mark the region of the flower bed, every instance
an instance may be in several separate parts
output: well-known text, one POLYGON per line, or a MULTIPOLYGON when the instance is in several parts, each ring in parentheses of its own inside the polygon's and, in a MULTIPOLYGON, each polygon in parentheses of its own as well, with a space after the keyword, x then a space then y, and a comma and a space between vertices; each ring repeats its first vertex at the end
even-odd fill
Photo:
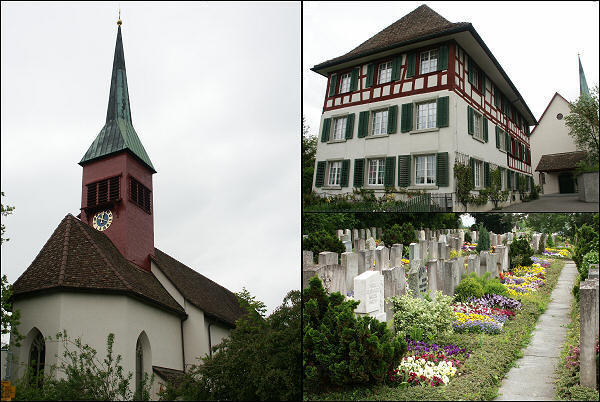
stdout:
POLYGON ((516 297, 520 295, 530 294, 536 291, 545 284, 545 268, 539 263, 533 263, 532 265, 523 267, 524 266, 519 266, 514 269, 512 273, 504 272, 500 274, 500 280, 507 289, 509 295, 516 297))
POLYGON ((560 258, 568 258, 570 253, 567 249, 547 248, 545 248, 545 250, 542 254, 546 256, 550 256, 560 258))
POLYGON ((471 299, 469 301, 483 306, 490 307, 494 307, 502 309, 513 310, 520 310, 522 307, 522 303, 518 300, 507 297, 500 295, 492 294, 494 295, 485 295, 479 298, 471 299))
POLYGON ((477 244, 478 243, 471 243, 465 242, 461 248, 461 250, 468 252, 472 252, 476 250, 477 244))

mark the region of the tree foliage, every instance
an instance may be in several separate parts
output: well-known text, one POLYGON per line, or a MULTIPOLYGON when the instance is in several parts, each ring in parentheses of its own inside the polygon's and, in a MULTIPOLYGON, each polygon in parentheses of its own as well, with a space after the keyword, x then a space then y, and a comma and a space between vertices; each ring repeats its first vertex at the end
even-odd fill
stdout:
MULTIPOLYGON (((594 227, 587 225, 582 225, 577 232, 574 253, 572 257, 581 275, 583 269, 585 269, 587 273, 587 267, 583 267, 582 261, 586 254, 591 251, 598 251, 599 245, 599 241, 598 226, 594 227)), ((587 279, 582 277, 582 280, 587 279)))
MULTIPOLYGON (((11 206, 7 205, 6 207, 3 203, 0 203, 0 213, 2 217, 5 217, 13 213, 15 206, 11 206)), ((0 246, 3 242, 11 240, 8 238, 4 238, 5 232, 5 227, 4 223, 0 223, 0 246)), ((2 198, 5 196, 4 192, 0 192, 2 198)))
POLYGON ((489 251, 490 249, 490 237, 489 232, 483 224, 480 224, 478 231, 477 238, 477 243, 476 250, 479 254, 482 251, 489 251))
POLYGON ((577 148, 586 152, 586 161, 591 165, 598 169, 599 148, 599 128, 598 85, 591 89, 590 94, 583 94, 574 102, 570 103, 570 114, 565 117, 565 122, 569 130, 569 134, 575 141, 577 148))
POLYGON ((472 201, 471 191, 475 190, 474 189, 474 185, 472 177, 473 173, 471 168, 468 164, 464 164, 459 162, 455 162, 454 167, 454 176, 456 179, 456 195, 457 199, 464 207, 466 212, 468 204, 472 201))
POLYGON ((46 342, 60 342, 65 350, 58 358, 58 365, 53 365, 34 378, 31 369, 16 383, 16 400, 149 400, 151 387, 154 380, 154 375, 149 378, 146 372, 142 382, 141 389, 134 393, 130 390, 130 386, 133 373, 125 373, 121 363, 122 359, 121 355, 114 356, 113 347, 115 339, 114 334, 109 334, 107 338, 107 354, 102 362, 97 356, 97 351, 88 345, 81 342, 81 338, 71 339, 65 331, 57 334, 55 338, 47 337, 46 342), (55 376, 58 371, 63 376, 55 376))
POLYGON ((490 170, 490 187, 480 190, 480 194, 482 194, 488 198, 494 205, 494 209, 498 209, 499 203, 507 201, 509 196, 509 190, 502 190, 501 177, 501 172, 499 168, 490 170))
POLYGON ((346 251, 344 244, 334 235, 322 230, 317 232, 309 234, 307 238, 303 238, 302 243, 302 250, 309 250, 313 252, 313 257, 316 261, 319 253, 326 251, 338 253, 339 255, 346 251))
POLYGON ((495 233, 506 233, 511 231, 515 223, 519 219, 519 214, 499 213, 474 213, 470 214, 475 218, 477 225, 482 225, 488 230, 495 233))
POLYGON ((303 352, 304 388, 313 392, 320 391, 327 387, 335 386, 339 387, 350 384, 369 384, 382 383, 385 379, 388 371, 397 366, 407 349, 406 341, 400 337, 392 335, 385 322, 381 322, 369 316, 355 317, 354 310, 358 305, 359 301, 344 301, 344 297, 338 292, 327 295, 319 278, 315 276, 310 280, 308 288, 303 291, 303 352))
POLYGON ((597 227, 599 223, 599 215, 587 213, 532 213, 524 216, 522 220, 524 227, 533 231, 541 233, 557 233, 562 236, 566 236, 574 241, 577 228, 585 224, 593 227, 597 227))
POLYGON ((406 222, 401 225, 395 223, 393 226, 384 228, 383 233, 382 239, 385 245, 389 247, 397 243, 406 246, 412 243, 417 241, 415 230, 412 224, 408 222, 406 222))
POLYGON ((161 396, 162 400, 301 400, 301 337, 300 332, 301 310, 301 292, 296 290, 288 292, 282 303, 272 314, 264 318, 263 302, 258 302, 245 290, 238 294, 241 303, 249 313, 236 322, 236 327, 222 343, 214 347, 214 354, 202 358, 202 364, 192 366, 185 374, 182 382, 178 385, 168 384, 161 396), (257 311, 256 307, 263 312, 257 311))
POLYGON ((512 242, 509 249, 509 257, 511 270, 518 266, 525 266, 531 264, 531 257, 533 256, 534 252, 530 245, 529 241, 525 237, 520 237, 512 242))
POLYGON ((304 116, 302 119, 302 147, 301 152, 302 185, 302 194, 307 194, 311 193, 315 164, 315 159, 317 144, 317 137, 310 134, 310 126, 307 125, 304 116))

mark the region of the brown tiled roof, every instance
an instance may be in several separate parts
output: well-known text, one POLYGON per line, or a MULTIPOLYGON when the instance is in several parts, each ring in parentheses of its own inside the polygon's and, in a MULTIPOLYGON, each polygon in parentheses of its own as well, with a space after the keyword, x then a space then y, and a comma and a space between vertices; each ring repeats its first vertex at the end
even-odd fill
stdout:
POLYGON ((344 60, 358 57, 362 55, 367 55, 377 51, 386 49, 402 43, 420 39, 428 36, 467 27, 471 24, 466 22, 451 23, 426 5, 422 5, 398 20, 349 52, 341 56, 329 60, 313 67, 314 71, 327 65, 331 65, 344 60))
POLYGON ((125 294, 182 316, 186 315, 185 311, 169 294, 152 273, 141 269, 124 258, 109 238, 105 234, 95 230, 69 213, 59 225, 31 264, 15 282, 13 298, 17 299, 44 291, 63 290, 125 294))
POLYGON ((174 386, 178 386, 183 380, 184 372, 181 370, 172 369, 158 366, 152 366, 154 372, 161 378, 174 386))
POLYGON ((535 170, 536 171, 548 172, 575 169, 578 163, 584 159, 586 155, 586 153, 582 151, 574 151, 576 152, 571 152, 552 154, 547 154, 542 156, 535 170))
POLYGON ((240 306, 236 295, 232 292, 171 257, 155 247, 155 254, 152 259, 167 277, 182 294, 184 298, 200 309, 206 314, 223 322, 234 326, 236 320, 245 314, 245 310, 240 306))

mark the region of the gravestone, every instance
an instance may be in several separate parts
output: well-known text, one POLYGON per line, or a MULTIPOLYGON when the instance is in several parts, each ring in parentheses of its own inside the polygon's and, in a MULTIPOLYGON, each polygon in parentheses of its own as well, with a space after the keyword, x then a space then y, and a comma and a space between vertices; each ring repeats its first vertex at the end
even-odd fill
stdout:
POLYGON ((343 243, 345 247, 345 251, 348 252, 352 252, 352 242, 349 240, 341 242, 343 243))
POLYGON ((588 272, 588 279, 594 279, 594 278, 598 279, 599 277, 599 264, 590 264, 588 272))
POLYGON ((382 239, 383 235, 383 230, 382 228, 378 228, 376 229, 377 233, 377 239, 382 239))
POLYGON ((365 246, 366 249, 371 250, 375 250, 376 246, 376 243, 374 238, 373 237, 369 237, 366 241, 365 246))
POLYGON ((446 252, 447 249, 445 243, 441 241, 439 241, 438 243, 437 241, 438 253, 438 259, 440 259, 444 260, 448 259, 448 256, 446 252))
POLYGON ((428 257, 427 242, 428 241, 423 240, 419 240, 418 242, 419 246, 420 254, 421 259, 426 263, 428 257))
POLYGON ((339 292, 343 295, 347 295, 346 285, 345 270, 341 265, 335 264, 331 265, 319 265, 308 267, 303 270, 303 286, 304 288, 308 287, 309 281, 315 275, 319 276, 323 284, 323 288, 330 294, 335 292, 339 292))
POLYGON ((589 387, 595 389, 597 384, 596 347, 596 337, 598 333, 598 313, 598 280, 586 280, 580 283, 580 368, 580 382, 581 386, 589 387))
POLYGON ((371 232, 371 235, 373 238, 377 238, 377 234, 376 227, 372 227, 370 228, 371 232))
POLYGON ((368 228, 366 229, 365 230, 365 237, 366 235, 365 239, 367 239, 371 237, 373 237, 373 236, 370 229, 368 228))
POLYGON ((496 247, 496 252, 498 255, 498 261, 500 272, 508 271, 508 250, 507 246, 500 246, 500 245, 496 247))
POLYGON ((438 259, 432 259, 427 262, 427 279, 428 291, 431 298, 438 289, 437 281, 438 271, 437 273, 438 263, 438 259))
POLYGON ((354 288, 354 277, 358 276, 358 260, 359 254, 351 252, 346 252, 341 254, 341 265, 345 268, 346 288, 347 292, 353 292, 354 288))
POLYGON ((419 243, 410 243, 409 248, 409 261, 418 260, 422 259, 421 258, 419 247, 419 243))
POLYGON ((347 231, 342 237, 341 241, 343 242, 347 241, 351 241, 351 235, 349 231, 347 231))
POLYGON ((472 231, 471 234, 471 243, 477 243, 477 231, 472 231))
POLYGON ((325 251, 318 254, 318 264, 321 265, 331 265, 338 264, 338 254, 334 252, 331 252, 325 251))
POLYGON ((425 231, 423 230, 419 230, 418 233, 418 240, 425 240, 425 231))
POLYGON ((336 235, 339 240, 342 240, 344 234, 343 230, 339 229, 336 231, 336 235))
POLYGON ((479 256, 474 254, 472 254, 467 256, 467 272, 469 275, 474 272, 474 273, 478 273, 479 265, 479 256))
POLYGON ((355 310, 356 313, 363 314, 367 314, 381 321, 386 322, 386 316, 384 304, 384 277, 379 271, 367 271, 362 274, 354 278, 354 298, 361 302, 355 310))
POLYGON ((490 278, 498 277, 498 273, 497 260, 498 254, 496 253, 489 253, 487 256, 486 268, 489 273, 490 271, 490 278))
POLYGON ((492 232, 489 233, 490 241, 490 246, 496 246, 497 242, 497 238, 495 234, 492 232))
POLYGON ((353 229, 352 232, 352 239, 353 241, 359 238, 358 229, 353 229))
POLYGON ((358 255, 358 273, 359 275, 365 272, 366 271, 370 270, 372 257, 371 256, 372 251, 370 250, 362 250, 357 253, 358 255))
POLYGON ((303 250, 302 253, 302 264, 303 268, 306 267, 310 267, 314 265, 313 258, 313 252, 308 250, 303 250))
POLYGON ((480 254, 480 262, 478 272, 477 274, 482 277, 487 270, 488 270, 487 265, 489 255, 489 251, 481 251, 480 254))
POLYGON ((427 243, 428 243, 427 247, 429 251, 430 257, 432 259, 438 259, 438 249, 437 242, 434 240, 428 240, 427 243))
POLYGON ((359 237, 364 240, 366 240, 366 234, 365 229, 360 229, 359 232, 359 237))
POLYGON ((420 260, 411 260, 410 265, 410 269, 408 273, 408 286, 410 290, 413 297, 420 298, 422 299, 423 297, 420 293, 420 286, 421 282, 420 269, 422 268, 420 260))
MULTIPOLYGON (((404 266, 396 266, 394 267, 386 268, 381 271, 384 278, 384 299, 386 300, 390 297, 401 296, 405 294, 406 284, 406 280, 404 266)), ((386 315, 386 321, 389 322, 393 321, 393 304, 385 302, 384 308, 386 315)))
POLYGON ((403 245, 401 244, 394 244, 391 249, 390 254, 390 266, 393 267, 397 267, 402 265, 402 261, 403 245))
POLYGON ((454 262, 453 263, 452 270, 453 279, 455 288, 460 282, 462 276, 465 272, 464 265, 464 257, 458 257, 450 261, 454 262))
POLYGON ((441 289, 443 294, 449 296, 453 296, 455 287, 454 285, 453 272, 453 265, 454 265, 453 261, 444 261, 443 265, 442 280, 442 284, 441 289))
POLYGON ((387 247, 383 246, 378 246, 375 251, 375 268, 377 271, 381 271, 382 269, 390 267, 389 266, 389 250, 387 247))
POLYGON ((459 240, 460 246, 459 248, 462 248, 462 246, 464 243, 465 236, 465 232, 462 230, 461 229, 458 233, 459 240))

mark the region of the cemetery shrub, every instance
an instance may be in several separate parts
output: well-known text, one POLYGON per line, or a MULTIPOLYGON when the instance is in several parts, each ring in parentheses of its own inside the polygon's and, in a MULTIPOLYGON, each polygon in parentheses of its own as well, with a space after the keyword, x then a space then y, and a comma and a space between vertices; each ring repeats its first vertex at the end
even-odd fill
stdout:
POLYGON ((318 262, 318 253, 325 251, 335 252, 340 254, 346 251, 344 244, 334 235, 322 230, 314 233, 310 233, 307 238, 304 238, 302 242, 302 249, 312 251, 315 262, 318 262))
POLYGON ((546 243, 546 247, 551 248, 553 248, 555 246, 552 237, 552 233, 548 234, 546 243))
POLYGON ((508 296, 508 293, 506 287, 502 285, 498 279, 497 278, 493 278, 486 282, 486 283, 483 289, 483 294, 486 295, 492 295, 494 294, 504 296, 508 296))
POLYGON ((581 275, 581 280, 583 280, 587 279, 589 270, 589 265, 591 264, 595 264, 599 263, 599 253, 596 249, 595 251, 591 251, 586 254, 583 258, 580 271, 581 275))
POLYGON ((530 245, 528 240, 525 238, 518 238, 511 243, 509 251, 509 255, 510 265, 511 269, 512 269, 518 266, 526 266, 531 265, 531 258, 534 254, 533 250, 530 245))
POLYGON ((402 244, 405 246, 417 241, 414 226, 410 223, 406 222, 401 225, 395 224, 393 226, 385 228, 383 231, 382 239, 386 245, 391 247, 394 244, 402 244))
POLYGON ((465 236, 464 238, 465 242, 471 243, 472 242, 471 231, 465 231, 465 236))
POLYGON ((305 389, 316 392, 332 386, 337 387, 352 384, 372 384, 384 382, 387 373, 398 365, 407 349, 406 341, 401 337, 393 335, 385 323, 368 316, 355 317, 354 310, 358 305, 359 301, 344 301, 344 297, 338 292, 328 295, 324 289, 320 279, 316 276, 310 279, 308 288, 303 291, 302 301, 303 309, 303 364, 305 389))
POLYGON ((301 400, 301 371, 300 367, 301 355, 301 293, 297 290, 289 291, 282 303, 273 313, 265 317, 266 307, 264 303, 256 300, 245 289, 237 295, 241 306, 248 312, 236 321, 236 326, 220 344, 213 347, 212 356, 203 356, 201 364, 193 365, 187 369, 181 383, 168 385, 161 395, 161 400, 301 400))
POLYGON ((484 290, 482 286, 477 279, 470 277, 464 277, 459 284, 455 289, 455 293, 454 297, 455 301, 461 302, 465 302, 470 298, 477 298, 483 296, 484 290))
POLYGON ((394 326, 399 335, 409 335, 412 333, 422 333, 424 337, 432 339, 438 335, 452 330, 451 324, 454 316, 451 305, 453 297, 444 295, 440 292, 436 292, 435 298, 431 300, 416 298, 409 294, 398 297, 391 298, 394 308, 394 326))
POLYGON ((576 237, 576 241, 573 259, 579 271, 580 275, 582 274, 582 262, 583 258, 587 253, 591 251, 598 250, 598 245, 599 239, 598 232, 591 226, 584 224, 577 230, 576 237))
POLYGON ((489 251, 490 247, 490 238, 489 233, 486 228, 482 225, 480 225, 478 235, 478 239, 476 250, 478 253, 482 251, 489 251))

